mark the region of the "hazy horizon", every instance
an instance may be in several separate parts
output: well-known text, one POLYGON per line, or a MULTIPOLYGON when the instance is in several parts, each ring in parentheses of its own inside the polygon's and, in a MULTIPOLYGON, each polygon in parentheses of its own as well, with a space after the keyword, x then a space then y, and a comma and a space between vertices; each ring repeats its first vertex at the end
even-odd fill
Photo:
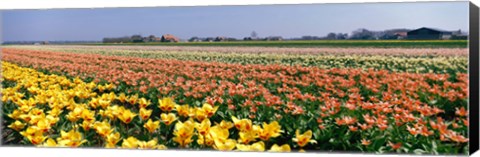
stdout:
POLYGON ((359 27, 374 31, 378 31, 401 28, 412 29, 423 27, 429 27, 447 30, 457 30, 468 31, 468 2, 460 2, 432 2, 400 3, 362 3, 340 4, 316 4, 229 6, 162 7, 130 8, 59 9, 43 10, 7 10, 1 11, 2 23, 0 27, 2 31, 0 35, 4 41, 100 41, 105 37, 119 37, 139 34, 145 36, 152 35, 172 34, 182 39, 187 39, 194 36, 203 37, 210 37, 223 36, 241 39, 249 36, 252 31, 256 31, 259 37, 280 36, 287 38, 301 37, 306 35, 315 36, 326 36, 329 32, 350 34, 359 27))

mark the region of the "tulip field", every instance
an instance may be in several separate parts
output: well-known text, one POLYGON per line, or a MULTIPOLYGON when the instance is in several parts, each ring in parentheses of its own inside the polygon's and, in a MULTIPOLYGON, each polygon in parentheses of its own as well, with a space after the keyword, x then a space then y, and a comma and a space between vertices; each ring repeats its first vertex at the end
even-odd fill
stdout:
POLYGON ((48 147, 79 147, 145 149, 172 149, 240 151, 301 152, 323 152, 336 151, 377 153, 468 154, 468 50, 464 48, 419 48, 321 48, 317 49, 299 48, 264 48, 265 52, 252 52, 239 48, 192 48, 132 46, 6 46, 2 50, 2 145, 48 147))

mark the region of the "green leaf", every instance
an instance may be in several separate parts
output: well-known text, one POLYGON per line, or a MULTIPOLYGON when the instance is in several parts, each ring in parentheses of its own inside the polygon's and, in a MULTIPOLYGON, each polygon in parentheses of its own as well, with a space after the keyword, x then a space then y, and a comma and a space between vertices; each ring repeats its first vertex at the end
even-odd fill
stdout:
MULTIPOLYGON (((418 155, 426 153, 426 151, 421 149, 415 149, 413 152, 418 155)), ((408 151, 407 150, 407 152, 408 152, 408 151)))

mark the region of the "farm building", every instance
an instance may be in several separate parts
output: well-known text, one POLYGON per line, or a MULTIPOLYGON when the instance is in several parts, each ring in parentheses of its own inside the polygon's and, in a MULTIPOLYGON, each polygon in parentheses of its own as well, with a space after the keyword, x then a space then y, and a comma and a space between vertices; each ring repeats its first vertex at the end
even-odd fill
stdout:
POLYGON ((145 39, 146 41, 151 42, 156 42, 161 41, 161 38, 155 36, 155 35, 151 35, 147 37, 145 37, 145 39))
POLYGON ((179 42, 179 38, 176 37, 170 34, 166 34, 161 37, 161 42, 179 42))
POLYGON ((199 42, 202 40, 198 37, 193 37, 188 40, 190 42, 199 42))
POLYGON ((222 36, 218 36, 213 40, 218 42, 221 41, 225 41, 226 39, 227 38, 222 36))
POLYGON ((203 40, 204 41, 208 42, 212 42, 217 38, 210 37, 208 37, 203 40))
POLYGON ((446 31, 438 29, 423 27, 418 29, 417 29, 407 32, 407 39, 420 39, 425 40, 432 39, 430 40, 439 39, 448 39, 451 37, 452 33, 451 31, 446 31))
POLYGON ((394 35, 395 38, 398 39, 405 39, 407 37, 407 33, 409 32, 395 32, 394 35))

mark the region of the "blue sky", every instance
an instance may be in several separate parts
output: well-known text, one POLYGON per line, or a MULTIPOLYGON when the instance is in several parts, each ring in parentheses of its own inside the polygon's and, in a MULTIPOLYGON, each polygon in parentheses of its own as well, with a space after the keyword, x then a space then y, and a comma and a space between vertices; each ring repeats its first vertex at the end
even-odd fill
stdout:
POLYGON ((239 38, 250 36, 251 31, 256 31, 260 37, 271 36, 281 36, 285 38, 296 37, 307 35, 324 36, 330 32, 343 33, 350 33, 359 28, 365 28, 371 30, 382 30, 396 28, 406 28, 413 29, 426 26, 448 30, 468 30, 468 2, 421 2, 416 3, 374 3, 330 4, 274 5, 240 6, 214 6, 178 7, 123 8, 67 9, 35 10, 2 10, 2 28, 3 41, 52 40, 100 40, 104 37, 116 37, 137 34, 145 36, 152 34, 159 36, 167 33, 175 35, 183 39, 187 39, 193 36, 206 37, 224 36, 239 38))

